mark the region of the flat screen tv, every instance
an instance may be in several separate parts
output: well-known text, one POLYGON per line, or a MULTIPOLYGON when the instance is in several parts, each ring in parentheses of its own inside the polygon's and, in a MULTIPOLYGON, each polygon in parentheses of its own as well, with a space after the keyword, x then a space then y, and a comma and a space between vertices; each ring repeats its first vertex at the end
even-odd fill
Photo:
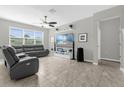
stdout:
POLYGON ((59 44, 73 44, 74 38, 74 37, 73 33, 68 33, 66 34, 56 34, 56 42, 57 46, 59 44))

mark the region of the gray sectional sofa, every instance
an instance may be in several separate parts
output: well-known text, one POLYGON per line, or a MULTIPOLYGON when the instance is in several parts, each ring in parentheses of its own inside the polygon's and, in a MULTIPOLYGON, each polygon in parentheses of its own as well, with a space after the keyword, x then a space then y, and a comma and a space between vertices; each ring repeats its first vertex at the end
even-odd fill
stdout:
POLYGON ((39 66, 39 61, 37 57, 32 57, 25 55, 24 54, 22 58, 21 56, 21 58, 16 55, 16 51, 13 47, 7 46, 3 46, 2 49, 4 59, 5 63, 5 65, 7 69, 12 80, 15 80, 23 78, 34 74, 38 72, 39 66))
POLYGON ((47 56, 49 54, 49 50, 48 49, 44 49, 43 45, 23 45, 21 46, 3 46, 2 49, 4 59, 5 63, 5 65, 7 68, 9 73, 12 80, 15 80, 23 78, 34 74, 38 72, 39 66, 39 59, 37 58, 47 56))
POLYGON ((16 50, 17 55, 21 57, 23 56, 23 52, 24 53, 29 56, 34 57, 39 57, 37 58, 47 56, 49 54, 49 50, 48 49, 44 49, 44 46, 42 45, 23 45, 21 46, 13 46, 16 50))

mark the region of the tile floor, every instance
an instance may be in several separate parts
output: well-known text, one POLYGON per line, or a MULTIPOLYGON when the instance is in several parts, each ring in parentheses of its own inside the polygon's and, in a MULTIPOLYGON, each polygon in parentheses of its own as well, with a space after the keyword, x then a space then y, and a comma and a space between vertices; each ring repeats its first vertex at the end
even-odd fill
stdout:
POLYGON ((3 87, 124 87, 124 75, 120 70, 120 65, 119 63, 103 61, 97 66, 90 63, 77 62, 72 60, 56 57, 50 56, 52 57, 48 57, 40 58, 40 63, 39 72, 35 75, 29 77, 16 81, 11 80, 3 63, 0 64, 0 86, 3 87))

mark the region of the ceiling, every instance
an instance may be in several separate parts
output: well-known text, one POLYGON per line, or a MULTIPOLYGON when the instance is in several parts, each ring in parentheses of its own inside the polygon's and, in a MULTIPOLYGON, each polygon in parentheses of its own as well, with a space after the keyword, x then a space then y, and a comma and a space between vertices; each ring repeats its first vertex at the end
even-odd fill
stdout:
POLYGON ((45 17, 47 14, 48 18, 48 21, 57 21, 58 24, 55 26, 58 26, 69 23, 82 19, 86 17, 92 16, 94 12, 95 13, 115 6, 111 5, 0 5, 0 18, 8 19, 11 20, 19 22, 33 25, 37 26, 41 26, 41 25, 37 23, 40 23, 40 19, 42 19, 44 15, 45 17), (51 9, 53 9, 57 12, 52 13, 48 11, 51 9))

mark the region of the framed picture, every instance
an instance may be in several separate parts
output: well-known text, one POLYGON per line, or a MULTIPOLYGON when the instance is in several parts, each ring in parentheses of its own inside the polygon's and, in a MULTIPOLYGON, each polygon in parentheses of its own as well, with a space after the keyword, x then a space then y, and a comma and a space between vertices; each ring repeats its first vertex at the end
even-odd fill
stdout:
POLYGON ((79 42, 87 42, 88 40, 87 41, 88 37, 88 33, 80 33, 78 37, 79 38, 79 42))

